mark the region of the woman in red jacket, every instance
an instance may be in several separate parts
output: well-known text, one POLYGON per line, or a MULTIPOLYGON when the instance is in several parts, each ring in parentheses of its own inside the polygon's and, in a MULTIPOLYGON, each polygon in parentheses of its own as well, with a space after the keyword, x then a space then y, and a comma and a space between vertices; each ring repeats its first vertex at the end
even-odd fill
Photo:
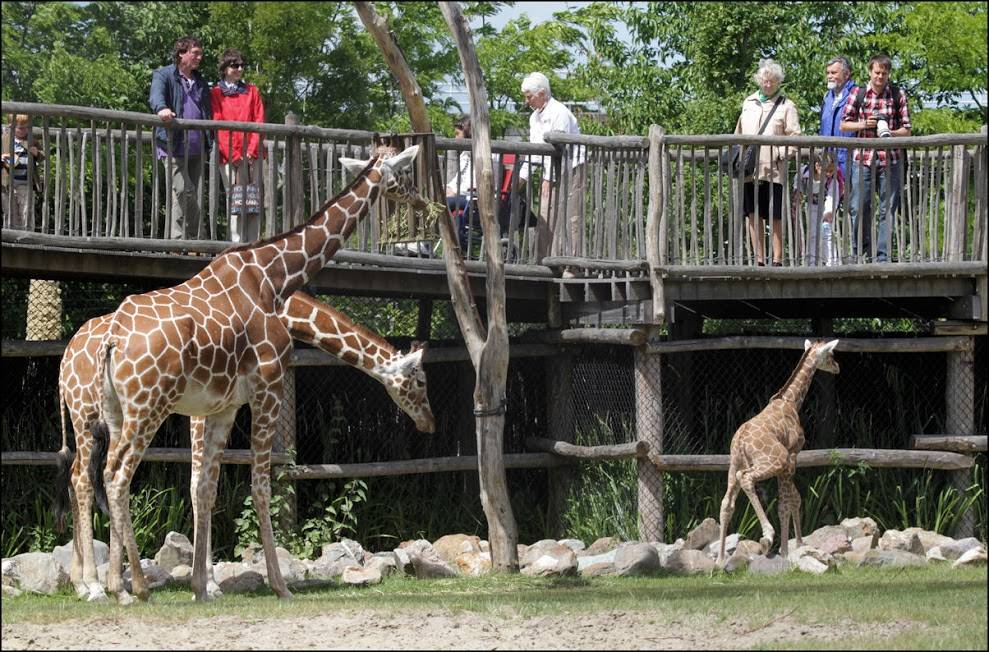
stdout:
MULTIPOLYGON (((232 242, 248 242, 258 239, 260 232, 261 210, 263 199, 260 166, 257 159, 264 155, 259 133, 233 132, 221 129, 217 133, 222 179, 229 195, 232 186, 240 185, 243 189, 240 195, 244 202, 231 202, 229 235, 232 242), (252 192, 251 184, 259 191, 252 192)), ((211 99, 213 119, 218 120, 261 123, 265 121, 264 105, 257 87, 242 80, 245 65, 244 58, 237 49, 226 49, 219 63, 220 81, 211 89, 211 99)))

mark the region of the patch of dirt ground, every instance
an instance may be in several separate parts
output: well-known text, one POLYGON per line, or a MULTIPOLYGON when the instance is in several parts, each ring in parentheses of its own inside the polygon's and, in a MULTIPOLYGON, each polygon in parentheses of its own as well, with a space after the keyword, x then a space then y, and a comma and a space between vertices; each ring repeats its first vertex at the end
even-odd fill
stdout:
POLYGON ((738 649, 767 644, 783 644, 811 639, 830 640, 860 636, 888 636, 916 623, 885 623, 866 626, 849 622, 821 624, 800 624, 791 617, 793 610, 785 610, 765 623, 722 622, 714 618, 696 617, 668 622, 659 614, 620 611, 529 617, 501 617, 460 611, 393 612, 366 611, 313 617, 263 620, 226 616, 188 620, 182 623, 121 618, 98 618, 41 625, 24 623, 2 626, 2 649, 134 649, 139 650, 162 649, 613 649, 738 649))

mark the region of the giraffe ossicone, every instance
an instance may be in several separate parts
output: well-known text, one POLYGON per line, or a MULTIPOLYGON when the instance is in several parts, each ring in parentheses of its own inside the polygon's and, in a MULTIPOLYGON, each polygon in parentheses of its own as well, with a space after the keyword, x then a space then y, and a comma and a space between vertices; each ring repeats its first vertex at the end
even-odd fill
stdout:
POLYGON ((110 561, 106 588, 123 604, 132 599, 123 587, 122 560, 124 545, 132 568, 134 593, 144 600, 150 595, 139 567, 139 556, 128 505, 131 479, 156 430, 170 413, 204 417, 204 440, 215 449, 217 442, 225 442, 238 408, 245 403, 251 405, 252 495, 267 565, 269 587, 281 598, 291 597, 277 562, 270 516, 270 475, 271 453, 283 395, 283 380, 291 349, 291 337, 281 320, 280 311, 290 297, 326 265, 380 196, 421 205, 425 203, 412 182, 411 168, 420 148, 413 146, 390 158, 372 157, 347 187, 321 207, 307 222, 272 238, 227 249, 187 282, 169 288, 127 297, 110 318, 95 361, 100 420, 93 429, 95 435, 105 430, 111 444, 103 474, 111 520, 110 561))
POLYGON ((834 351, 839 341, 835 339, 827 342, 805 340, 804 352, 791 376, 779 391, 774 394, 765 408, 738 428, 731 439, 728 476, 728 488, 721 504, 720 517, 719 550, 716 566, 723 569, 725 562, 725 542, 728 525, 734 510, 739 489, 745 492, 759 520, 762 530, 762 545, 767 555, 772 545, 775 532, 766 515, 755 491, 755 483, 777 476, 779 488, 778 509, 780 521, 780 553, 785 559, 788 553, 788 522, 793 521, 795 538, 798 546, 802 545, 800 522, 801 497, 793 481, 796 465, 796 457, 805 444, 804 432, 799 419, 799 410, 805 398, 815 371, 819 369, 832 374, 838 374, 840 370, 834 358, 834 351))

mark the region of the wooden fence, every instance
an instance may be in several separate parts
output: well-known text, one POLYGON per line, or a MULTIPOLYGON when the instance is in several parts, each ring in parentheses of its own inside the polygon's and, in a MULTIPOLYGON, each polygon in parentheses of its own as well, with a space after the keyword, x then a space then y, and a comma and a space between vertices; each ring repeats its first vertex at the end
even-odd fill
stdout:
MULTIPOLYGON (((846 148, 851 162, 862 149, 899 150, 906 162, 900 169, 899 213, 889 216, 889 260, 899 263, 987 261, 986 132, 889 139, 850 139, 804 136, 668 135, 655 126, 649 137, 547 134, 547 145, 494 140, 496 184, 501 181, 505 154, 517 157, 511 165, 528 165, 535 172, 509 196, 511 219, 504 237, 509 262, 539 264, 546 255, 601 261, 648 262, 653 265, 739 265, 753 262, 741 207, 742 183, 721 170, 718 160, 731 145, 763 145, 784 158, 782 224, 786 266, 804 266, 815 261, 808 250, 809 234, 818 228, 807 202, 793 203, 793 178, 806 166, 812 166, 826 148, 846 148), (552 229, 554 244, 536 242, 539 229, 522 227, 520 199, 552 229), (544 174, 560 180, 549 194, 540 191, 544 174), (583 183, 582 192, 572 193, 574 182, 583 183)), ((164 123, 155 115, 79 107, 3 101, 2 112, 32 114, 35 132, 49 158, 38 170, 44 186, 31 230, 52 234, 168 239, 170 181, 156 162, 152 130, 164 123)), ((338 157, 367 158, 373 132, 296 125, 291 114, 284 124, 175 120, 170 131, 199 129, 215 134, 222 128, 261 134, 265 156, 259 165, 264 195, 262 236, 270 236, 301 223, 347 183, 338 157)), ((362 252, 430 257, 437 255, 438 229, 422 216, 381 208, 357 230, 347 248, 362 252)), ((199 192, 205 215, 200 232, 188 239, 228 240, 229 197, 223 187, 215 144, 199 192)), ((866 220, 850 221, 851 180, 846 179, 833 226, 842 261, 857 262, 876 254, 878 220, 872 219, 872 251, 853 250, 852 228, 864 229, 866 220)), ((436 138, 444 180, 456 179, 459 153, 470 149, 470 140, 436 138)), ((479 258, 480 247, 463 246, 468 260, 479 258)))

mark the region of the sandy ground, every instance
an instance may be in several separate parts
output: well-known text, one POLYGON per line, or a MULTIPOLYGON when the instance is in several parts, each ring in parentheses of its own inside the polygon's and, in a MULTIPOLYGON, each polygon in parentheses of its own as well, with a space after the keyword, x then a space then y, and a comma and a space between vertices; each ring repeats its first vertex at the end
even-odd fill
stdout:
POLYGON ((810 639, 824 640, 862 635, 886 636, 903 630, 908 623, 884 623, 867 629, 850 623, 800 624, 790 618, 790 612, 785 610, 765 623, 718 622, 713 618, 693 617, 688 620, 667 622, 661 614, 616 611, 591 614, 528 617, 502 617, 463 612, 436 611, 397 613, 370 611, 327 615, 310 618, 257 620, 228 616, 191 620, 184 623, 145 622, 135 619, 100 618, 62 622, 54 625, 18 624, 2 627, 2 649, 23 649, 243 649, 266 650, 297 649, 739 649, 762 644, 785 644, 810 639))

